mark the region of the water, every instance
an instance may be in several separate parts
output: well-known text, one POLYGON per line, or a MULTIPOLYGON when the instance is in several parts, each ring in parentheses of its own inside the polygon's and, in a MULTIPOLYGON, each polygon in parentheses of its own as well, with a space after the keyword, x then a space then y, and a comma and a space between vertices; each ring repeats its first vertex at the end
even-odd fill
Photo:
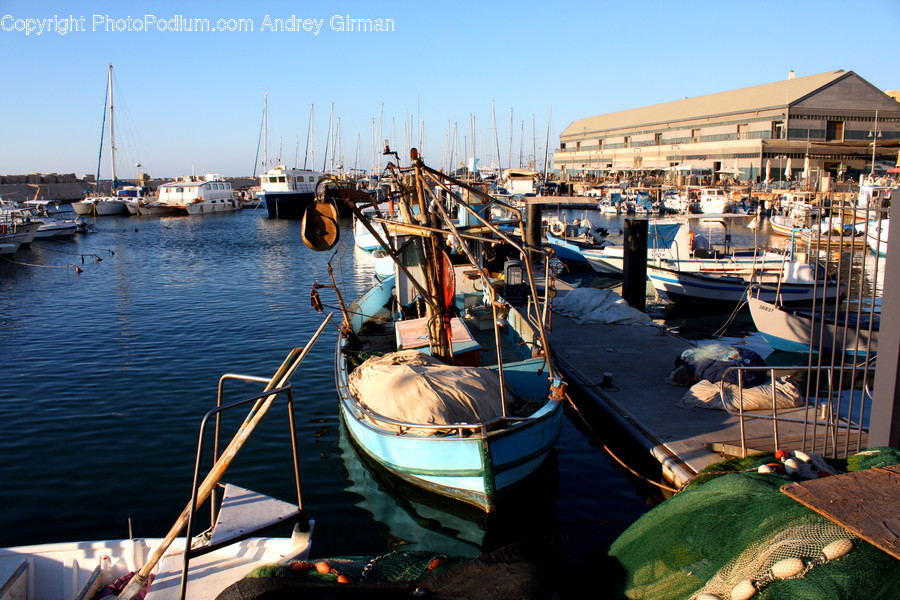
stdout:
MULTIPOLYGON (((349 222, 344 224, 341 243, 333 252, 315 253, 303 246, 297 222, 267 220, 258 210, 227 214, 168 218, 106 217, 96 220, 96 232, 64 241, 38 241, 14 255, 15 264, 0 260, 0 383, 0 546, 129 536, 152 537, 165 534, 189 498, 200 419, 215 404, 217 379, 226 372, 271 377, 291 349, 304 345, 324 318, 310 307, 309 294, 313 282, 330 283, 326 266, 331 258, 339 285, 351 300, 372 284, 373 270, 367 256, 352 245, 349 222)), ((615 466, 568 413, 561 437, 544 469, 512 494, 491 517, 413 489, 362 463, 341 433, 333 375, 334 325, 328 327, 293 379, 297 404, 304 506, 316 523, 312 555, 375 555, 399 548, 421 548, 472 556, 520 539, 539 539, 555 545, 574 560, 607 545, 653 504, 646 490, 615 466)), ((289 501, 294 496, 285 410, 276 406, 226 476, 227 481, 289 501)), ((261 388, 229 383, 226 392, 233 401, 261 388)), ((336 306, 332 292, 324 290, 323 300, 336 306)))

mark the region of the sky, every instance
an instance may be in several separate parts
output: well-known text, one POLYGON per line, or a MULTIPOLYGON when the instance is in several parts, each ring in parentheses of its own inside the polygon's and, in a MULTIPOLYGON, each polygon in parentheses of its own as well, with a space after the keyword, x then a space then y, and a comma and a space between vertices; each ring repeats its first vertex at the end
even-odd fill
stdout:
POLYGON ((0 0, 0 173, 97 173, 110 178, 106 68, 112 63, 117 177, 134 178, 139 168, 156 179, 211 172, 233 177, 258 174, 275 164, 372 169, 385 140, 402 153, 410 144, 418 147, 427 164, 441 169, 476 155, 482 165, 519 166, 521 156, 543 170, 548 136, 551 155, 567 125, 581 118, 787 79, 791 69, 799 76, 850 69, 883 91, 900 89, 900 65, 889 42, 900 26, 900 2, 894 0, 759 2, 696 1, 416 2, 371 1, 145 2, 45 2, 0 0), (379 20, 388 31, 349 31, 362 19, 379 20), (266 137, 262 130, 264 104, 266 109, 266 137))

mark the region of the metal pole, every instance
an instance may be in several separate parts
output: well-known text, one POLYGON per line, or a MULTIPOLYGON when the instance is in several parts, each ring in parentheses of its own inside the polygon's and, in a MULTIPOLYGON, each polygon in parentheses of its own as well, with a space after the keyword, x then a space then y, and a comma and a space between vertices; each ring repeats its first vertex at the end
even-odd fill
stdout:
POLYGON ((629 305, 644 312, 646 301, 647 257, 648 227, 648 220, 642 219, 626 218, 624 232, 623 293, 623 297, 629 305))

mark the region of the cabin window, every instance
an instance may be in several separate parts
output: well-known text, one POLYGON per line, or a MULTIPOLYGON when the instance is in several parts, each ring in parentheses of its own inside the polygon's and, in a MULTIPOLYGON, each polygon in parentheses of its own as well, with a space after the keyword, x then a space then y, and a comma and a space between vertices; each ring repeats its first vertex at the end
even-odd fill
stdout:
POLYGON ((179 188, 181 187, 175 189, 176 194, 177 193, 181 193, 183 192, 183 188, 179 188))
POLYGON ((284 176, 279 176, 278 178, 278 182, 281 183, 285 183, 286 181, 286 177, 284 176))
POLYGON ((269 183, 277 183, 277 177, 273 176, 272 176, 268 178, 269 183))

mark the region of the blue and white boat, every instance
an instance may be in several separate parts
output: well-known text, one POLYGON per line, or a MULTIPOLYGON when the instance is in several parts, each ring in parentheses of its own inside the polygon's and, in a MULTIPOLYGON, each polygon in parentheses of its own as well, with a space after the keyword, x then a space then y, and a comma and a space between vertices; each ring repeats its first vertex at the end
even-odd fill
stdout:
MULTIPOLYGON (((564 389, 550 355, 540 311, 528 318, 506 299, 514 297, 514 286, 526 289, 540 305, 528 264, 512 260, 505 282, 490 279, 480 264, 481 249, 492 242, 512 244, 523 255, 524 250, 471 207, 470 202, 457 198, 459 219, 444 218, 443 240, 432 244, 435 227, 397 222, 399 254, 394 274, 382 280, 344 310, 345 319, 337 342, 335 367, 341 414, 353 441, 359 449, 390 473, 416 486, 475 506, 489 513, 495 509, 498 495, 538 469, 560 435, 564 389), (502 285, 507 292, 505 297, 494 290, 502 285)), ((415 173, 447 183, 460 183, 419 164, 415 173)), ((427 193, 427 184, 400 191, 405 198, 427 193)))
POLYGON ((885 218, 877 221, 873 221, 869 223, 866 229, 866 237, 868 246, 873 252, 879 256, 886 256, 887 252, 889 224, 889 219, 885 218))

